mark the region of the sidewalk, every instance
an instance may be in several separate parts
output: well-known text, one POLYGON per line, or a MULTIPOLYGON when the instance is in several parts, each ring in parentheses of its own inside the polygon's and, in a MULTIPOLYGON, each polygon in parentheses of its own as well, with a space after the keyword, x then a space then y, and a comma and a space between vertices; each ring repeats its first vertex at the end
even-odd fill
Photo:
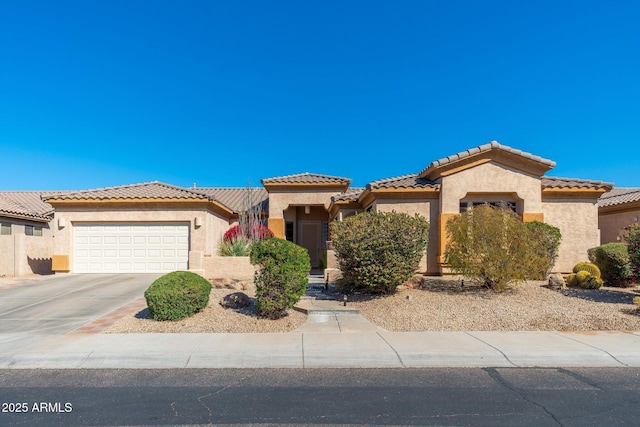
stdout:
POLYGON ((326 317, 326 323, 336 323, 338 331, 318 332, 303 328, 297 332, 262 334, 76 334, 56 335, 0 334, 0 369, 22 369, 31 368, 54 369, 135 368, 403 368, 436 367, 620 367, 629 366, 640 367, 640 333, 606 332, 573 333, 555 332, 423 332, 353 331, 354 320, 360 316, 349 314, 333 314, 334 318, 326 317))

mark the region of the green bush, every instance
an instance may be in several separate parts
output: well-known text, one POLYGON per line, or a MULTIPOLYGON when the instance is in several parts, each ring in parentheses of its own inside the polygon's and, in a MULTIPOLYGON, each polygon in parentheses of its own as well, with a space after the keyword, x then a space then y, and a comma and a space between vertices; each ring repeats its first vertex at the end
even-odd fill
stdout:
POLYGON ((637 284, 639 282, 640 274, 640 224, 633 224, 628 230, 626 238, 628 254, 634 280, 637 284))
POLYGON ((632 282, 632 273, 629 261, 629 256, 626 243, 608 243, 589 250, 589 258, 597 265, 601 272, 601 277, 605 284, 609 286, 615 286, 622 287, 629 286, 632 282))
POLYGON ((429 224, 426 219, 418 215, 412 217, 403 213, 370 211, 355 215, 344 220, 332 222, 330 228, 335 255, 345 283, 348 288, 361 288, 373 293, 392 294, 397 287, 414 275, 427 248, 429 224))
POLYGON ((211 284, 204 278, 194 273, 185 271, 177 271, 165 275, 154 281, 145 292, 144 295, 152 319, 159 321, 172 320, 181 320, 194 314, 206 306, 208 302, 211 289, 211 284))
POLYGON ((218 254, 221 256, 230 256, 234 257, 243 256, 249 256, 251 252, 252 242, 248 239, 242 236, 233 240, 227 241, 224 240, 220 242, 218 254))
POLYGON ((596 264, 588 262, 578 262, 574 267, 572 272, 577 273, 581 271, 586 271, 592 276, 597 278, 601 278, 601 272, 599 268, 598 268, 596 264))
POLYGON ((484 204, 473 208, 449 220, 446 226, 448 241, 445 253, 445 261, 453 272, 483 283, 497 291, 504 291, 510 283, 518 283, 538 278, 540 274, 549 264, 548 256, 541 249, 541 244, 537 237, 515 213, 509 210, 484 204))
POLYGON ((251 263, 259 267, 255 274, 256 295, 258 314, 262 317, 274 319, 280 318, 286 315, 286 310, 293 307, 305 293, 310 269, 310 260, 307 250, 286 240, 275 238, 268 238, 253 244, 250 257, 251 263))
POLYGON ((535 279, 542 280, 546 279, 555 264, 558 254, 561 238, 561 234, 560 229, 551 225, 538 221, 524 223, 536 238, 535 243, 539 246, 541 254, 545 257, 547 261, 540 273, 535 279))

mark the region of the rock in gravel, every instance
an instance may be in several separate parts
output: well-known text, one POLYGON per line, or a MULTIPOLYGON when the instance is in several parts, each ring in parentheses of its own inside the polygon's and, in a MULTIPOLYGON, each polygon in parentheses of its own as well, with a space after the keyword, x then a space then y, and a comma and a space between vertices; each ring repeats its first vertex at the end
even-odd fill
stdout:
POLYGON ((235 309, 247 307, 251 305, 251 298, 243 292, 236 292, 227 295, 223 297, 220 301, 220 305, 226 308, 230 308, 235 309))
POLYGON ((558 290, 566 288, 566 284, 565 280, 562 275, 556 274, 551 274, 548 279, 548 284, 549 288, 558 290))

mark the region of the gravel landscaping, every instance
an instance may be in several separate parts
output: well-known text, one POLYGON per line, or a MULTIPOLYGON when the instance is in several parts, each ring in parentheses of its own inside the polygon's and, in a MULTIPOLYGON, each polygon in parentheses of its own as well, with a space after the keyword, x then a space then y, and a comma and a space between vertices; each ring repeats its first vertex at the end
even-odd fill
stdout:
MULTIPOLYGON (((413 281, 411 287, 402 287, 393 296, 375 297, 359 294, 349 295, 349 306, 358 309, 365 318, 389 331, 527 331, 551 330, 555 331, 640 330, 640 314, 632 303, 633 297, 640 295, 637 287, 623 289, 605 287, 598 290, 573 289, 553 290, 543 286, 544 282, 530 282, 500 293, 466 282, 463 287, 457 279, 424 277, 413 281)), ((294 330, 304 323, 307 316, 292 309, 285 318, 274 321, 258 318, 255 312, 255 300, 250 307, 236 310, 222 307, 219 303, 222 297, 238 290, 213 288, 207 308, 192 317, 176 322, 157 322, 149 319, 147 310, 124 318, 109 328, 106 333, 137 333, 144 332, 167 333, 188 332, 221 333, 286 332, 294 330)), ((335 290, 326 297, 342 299, 342 295, 335 290)), ((253 291, 245 286, 244 292, 253 297, 253 291)))

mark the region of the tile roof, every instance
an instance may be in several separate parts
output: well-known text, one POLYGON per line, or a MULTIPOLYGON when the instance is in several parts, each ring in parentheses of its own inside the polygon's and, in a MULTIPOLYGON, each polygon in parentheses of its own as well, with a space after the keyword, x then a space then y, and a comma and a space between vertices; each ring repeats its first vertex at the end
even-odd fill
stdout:
POLYGON ((33 191, 0 191, 0 216, 18 217, 40 221, 49 221, 53 215, 53 207, 49 204, 42 200, 42 196, 51 192, 33 191))
POLYGON ((489 143, 463 151, 435 161, 428 165, 419 175, 421 175, 429 169, 434 169, 447 164, 484 152, 492 150, 499 150, 520 156, 543 164, 551 168, 555 167, 556 163, 554 161, 547 159, 501 144, 496 141, 491 141, 489 143))
POLYGON ((309 173, 303 173, 290 175, 263 179, 261 180, 262 184, 283 183, 320 184, 340 184, 347 185, 351 183, 351 179, 340 177, 319 174, 309 173))
MULTIPOLYGON (((194 191, 208 195, 232 210, 236 212, 241 212, 245 207, 246 188, 206 188, 205 187, 194 189, 194 191)), ((255 203, 260 204, 263 212, 268 212, 268 193, 265 189, 260 187, 261 188, 252 188, 253 192, 252 196, 255 203)))
POLYGON ((603 207, 617 205, 639 201, 640 201, 640 188, 613 188, 611 191, 602 195, 598 201, 598 207, 603 207))
POLYGON ((357 188, 353 187, 355 188, 351 188, 347 191, 345 193, 334 196, 330 199, 333 201, 356 201, 365 189, 363 188, 357 188))
POLYGON ((431 180, 418 177, 418 174, 409 174, 405 175, 389 178, 374 181, 368 184, 368 188, 376 189, 377 188, 439 188, 440 184, 431 180))
POLYGON ((613 188, 614 183, 610 183, 601 181, 578 179, 570 178, 550 177, 544 176, 541 181, 542 184, 542 188, 586 188, 595 187, 600 188, 609 189, 613 188))
POLYGON ((44 200, 87 200, 96 199, 100 200, 107 199, 141 199, 152 198, 185 199, 193 199, 214 200, 211 196, 197 192, 197 190, 180 187, 155 181, 144 183, 94 189, 56 194, 51 194, 45 197, 44 200))

